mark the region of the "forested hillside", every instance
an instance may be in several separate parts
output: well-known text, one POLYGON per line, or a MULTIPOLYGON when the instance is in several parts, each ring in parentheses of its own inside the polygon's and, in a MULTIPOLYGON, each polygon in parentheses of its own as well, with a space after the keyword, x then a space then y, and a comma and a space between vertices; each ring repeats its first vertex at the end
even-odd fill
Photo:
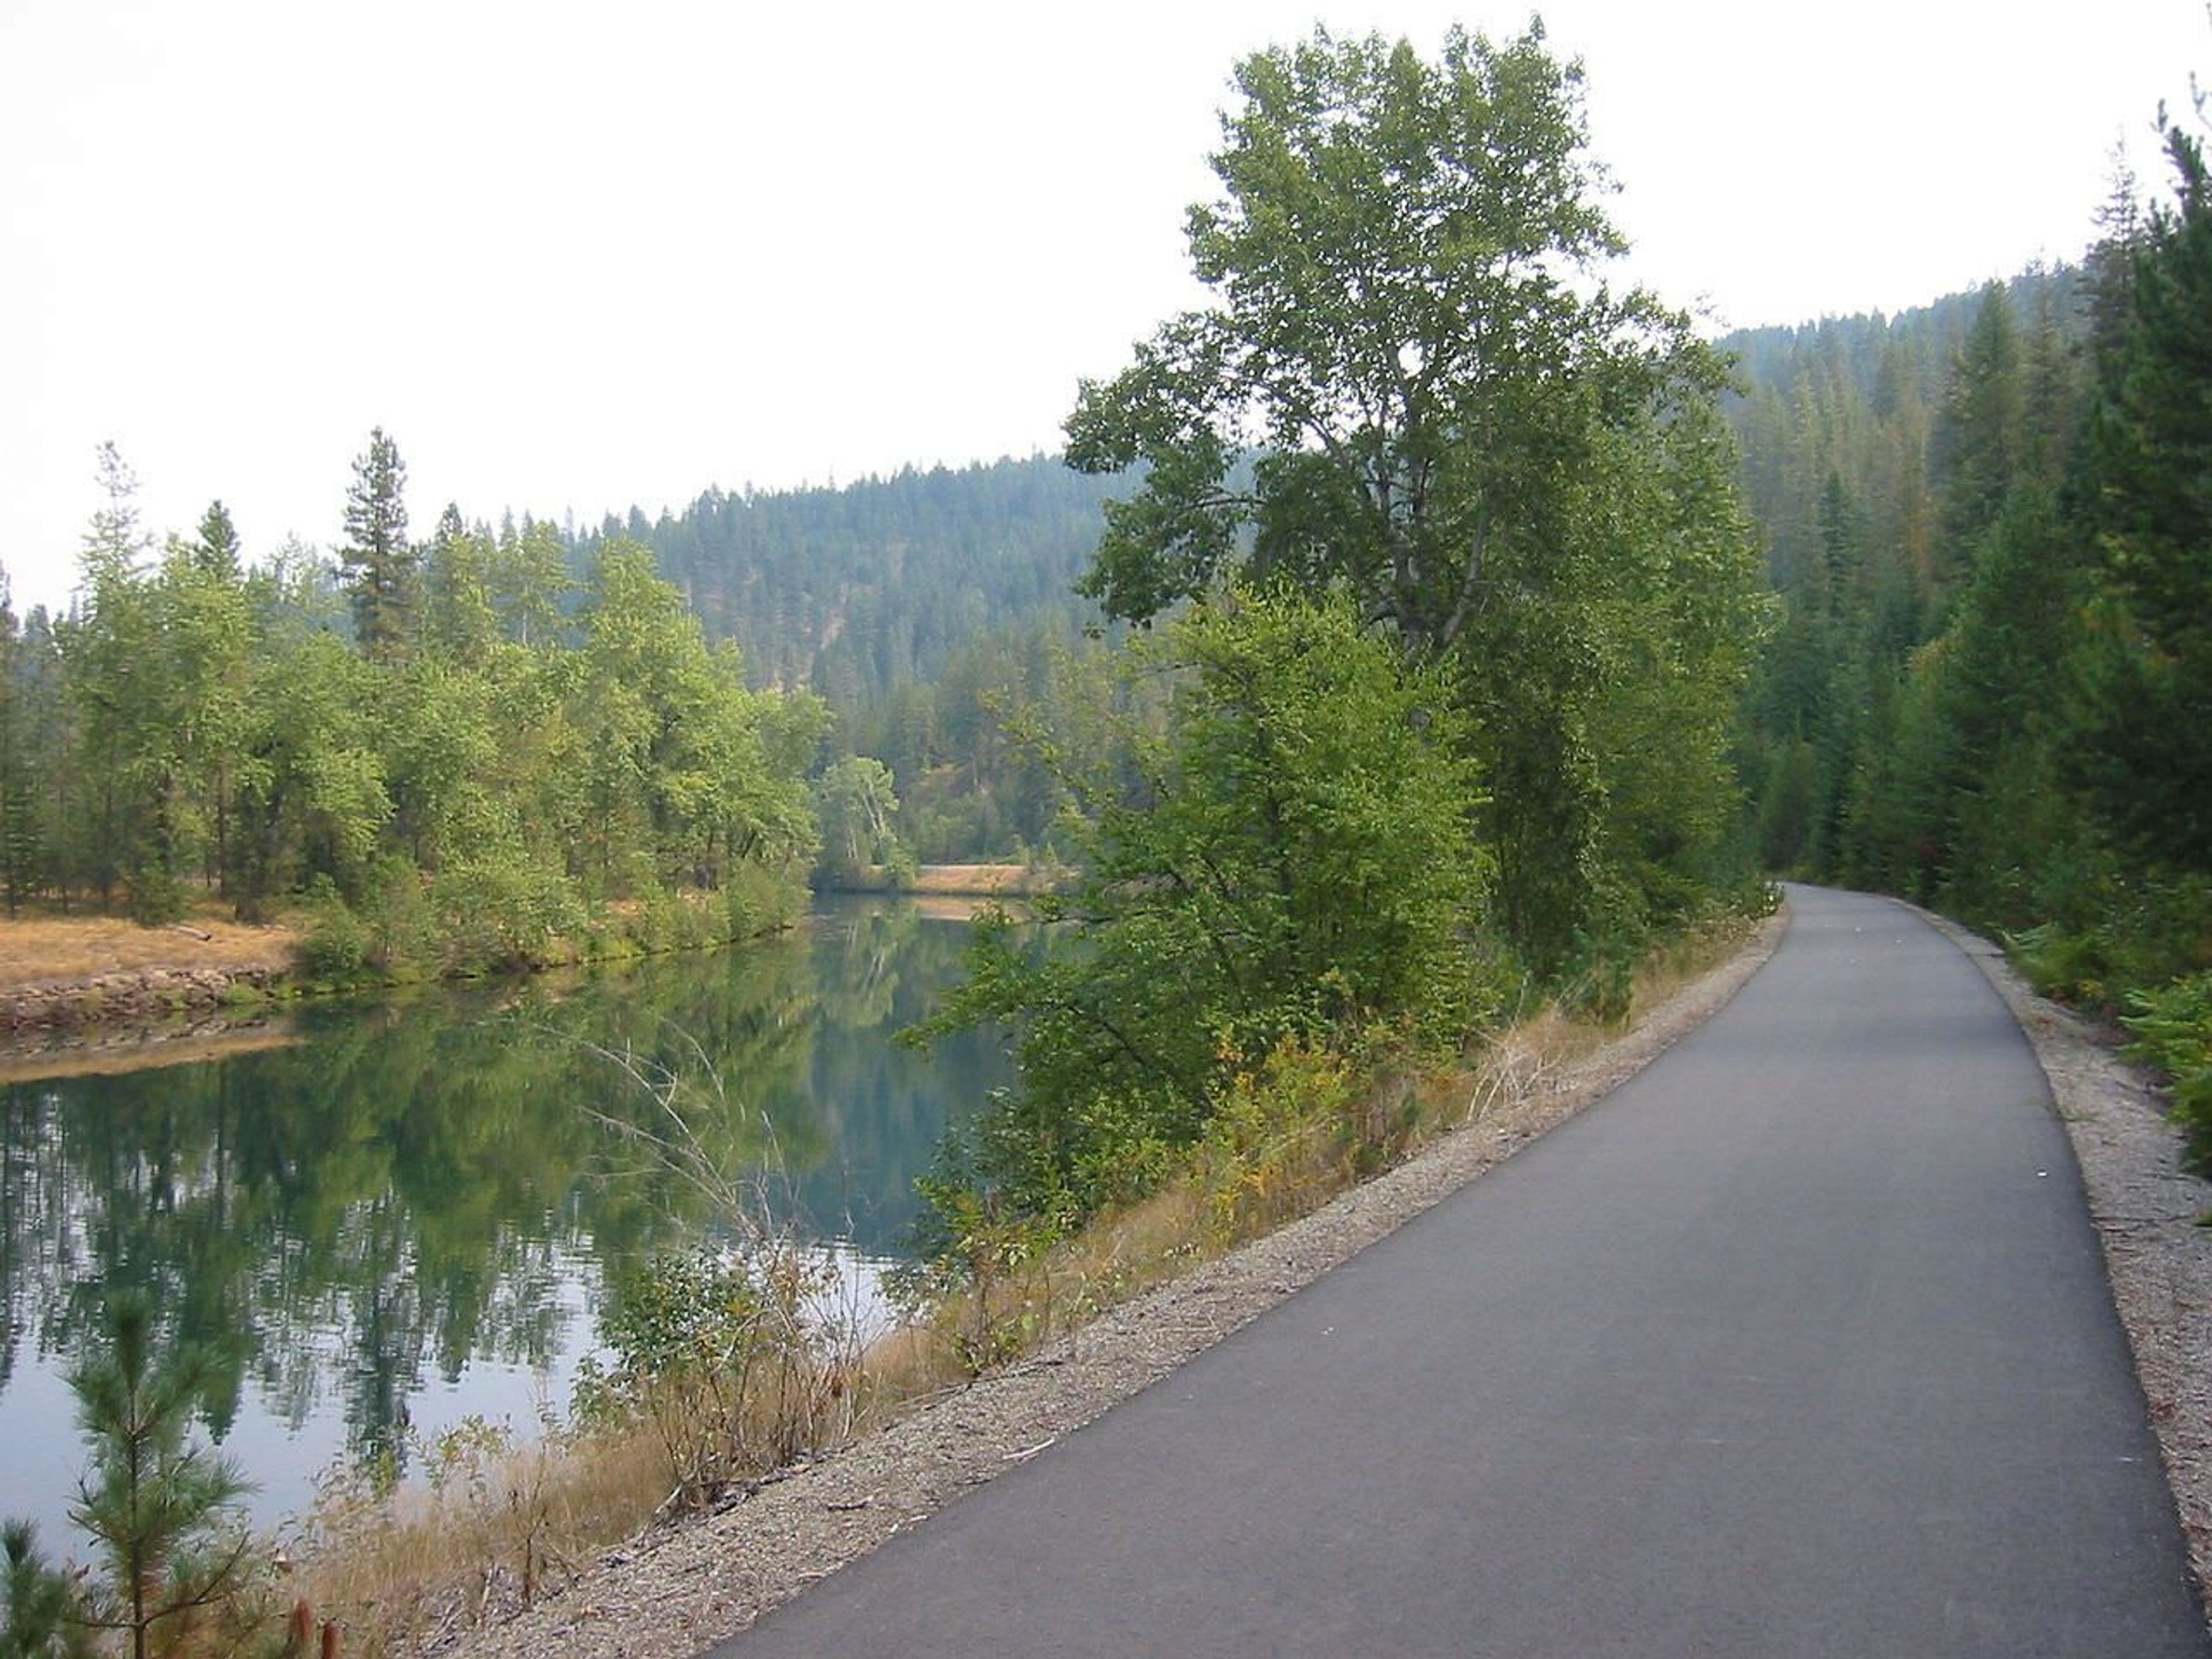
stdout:
POLYGON ((2140 1029, 2176 1073, 2185 1110, 2212 1117, 2206 1066, 2212 959, 2212 210, 2198 138, 2178 127, 2167 131, 2164 176, 2145 191, 2120 182, 2083 267, 2034 273, 1894 319, 1865 318, 1735 338, 1748 392, 1735 406, 1747 495, 1765 532, 1781 611, 1747 708, 1739 754, 1759 855, 1768 866, 1911 896, 2014 934, 2032 969, 2060 991, 2136 1009, 2140 1029))
POLYGON ((735 640, 755 685, 807 689, 823 696, 836 717, 831 745, 845 757, 817 792, 826 829, 821 876, 834 884, 904 860, 956 861, 1018 856, 1048 841, 1065 797, 1029 754, 1004 739, 1000 720, 1014 705, 1048 695, 1054 661, 1099 626, 1100 611, 1074 591, 1103 529, 1102 501, 1123 485, 1072 471, 1055 457, 1037 456, 794 491, 702 494, 683 512, 650 522, 636 508, 577 543, 573 560, 583 568, 609 537, 633 539, 654 550, 663 575, 683 589, 710 636, 735 640))
POLYGON ((957 653, 979 635, 1025 622, 1040 609, 1073 613, 1073 586, 1098 538, 1101 503, 1112 484, 1072 471, 1052 456, 915 471, 836 487, 734 495, 710 489, 683 511, 651 522, 637 509, 579 541, 582 562, 605 538, 623 534, 653 550, 663 576, 683 589, 710 638, 735 638, 756 684, 811 688, 842 708, 855 708, 901 685, 940 680, 957 653))

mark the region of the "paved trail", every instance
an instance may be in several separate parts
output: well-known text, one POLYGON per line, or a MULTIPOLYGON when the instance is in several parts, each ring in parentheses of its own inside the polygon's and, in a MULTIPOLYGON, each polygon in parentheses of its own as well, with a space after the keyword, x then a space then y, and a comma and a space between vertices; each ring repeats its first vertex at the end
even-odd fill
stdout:
POLYGON ((1783 950, 1722 1014, 1607 1100, 1139 1396, 714 1650, 727 1659, 833 1655, 963 1656, 1685 1656, 2139 1659, 2211 1654, 2069 1148, 2027 1042, 1973 965, 1909 912, 1881 900, 1799 889, 1783 950))

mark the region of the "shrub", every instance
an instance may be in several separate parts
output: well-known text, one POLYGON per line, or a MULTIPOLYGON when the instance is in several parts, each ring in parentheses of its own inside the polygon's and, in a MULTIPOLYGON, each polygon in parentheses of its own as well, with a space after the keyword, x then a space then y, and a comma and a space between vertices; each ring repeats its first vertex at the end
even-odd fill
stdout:
POLYGON ((578 1414, 587 1423, 631 1417, 649 1423, 663 1445, 680 1499, 696 1507, 711 1504, 737 1477, 775 1468, 820 1442, 848 1406, 855 1341, 833 1315, 835 1269, 788 1239, 730 1254, 703 1249, 656 1257, 617 1291, 600 1317, 601 1337, 615 1355, 611 1370, 586 1362, 576 1389, 578 1414))
POLYGON ((2160 990, 2132 992, 2127 1000, 2133 1012, 2123 1018, 2136 1039, 2128 1050, 2130 1056, 2155 1066, 2170 1080, 2173 1116, 2185 1135, 2192 1159, 2201 1166, 2212 1160, 2212 973, 2204 973, 2175 981, 2160 990))
POLYGON ((309 919, 296 950, 301 969, 310 980, 343 983, 361 978, 368 963, 372 943, 371 932, 346 904, 327 878, 319 878, 308 897, 309 919))

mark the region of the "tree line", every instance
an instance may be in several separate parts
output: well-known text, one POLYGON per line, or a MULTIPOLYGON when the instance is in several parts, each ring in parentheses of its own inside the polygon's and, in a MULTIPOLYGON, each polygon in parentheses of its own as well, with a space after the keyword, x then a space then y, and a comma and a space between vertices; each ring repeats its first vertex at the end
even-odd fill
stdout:
POLYGON ((0 574, 0 892, 11 911, 32 901, 122 909, 148 923, 175 919, 196 889, 217 893, 249 920, 308 898, 317 916, 310 965, 321 972, 464 971, 537 962, 580 940, 649 945, 755 932, 787 911, 815 848, 807 778, 830 719, 817 698, 749 688, 734 646, 713 647, 647 550, 622 538, 599 544, 580 580, 552 526, 471 524, 449 506, 425 542, 410 537, 398 446, 379 429, 359 459, 343 504, 344 541, 334 564, 294 544, 249 569, 231 515, 215 502, 195 532, 155 548, 139 524, 131 475, 111 446, 100 453, 103 501, 85 538, 77 598, 65 614, 15 617, 0 574))
POLYGON ((2082 266, 2032 273, 1940 310, 1741 340, 1751 387, 1735 416, 1745 434, 1747 487, 1769 531, 1780 619, 1747 704, 1740 754, 1759 853, 1770 866, 1911 896, 2003 933, 2047 988, 2135 1015, 2203 1149, 2212 1119, 2212 210, 2200 135, 2170 121, 2160 131, 2166 185, 2149 200, 2123 167, 2082 266))

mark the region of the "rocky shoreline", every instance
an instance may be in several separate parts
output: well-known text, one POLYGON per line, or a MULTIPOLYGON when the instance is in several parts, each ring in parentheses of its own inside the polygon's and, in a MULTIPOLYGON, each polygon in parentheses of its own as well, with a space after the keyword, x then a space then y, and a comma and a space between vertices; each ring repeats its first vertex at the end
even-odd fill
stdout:
POLYGON ((75 1043, 96 1027, 103 1036, 139 1040, 179 1021, 200 1027, 208 1015, 243 1004, 257 1004, 279 991, 289 976, 281 968, 257 965, 230 968, 145 968, 96 975, 83 979, 27 983, 0 989, 0 1048, 20 1048, 75 1043))

